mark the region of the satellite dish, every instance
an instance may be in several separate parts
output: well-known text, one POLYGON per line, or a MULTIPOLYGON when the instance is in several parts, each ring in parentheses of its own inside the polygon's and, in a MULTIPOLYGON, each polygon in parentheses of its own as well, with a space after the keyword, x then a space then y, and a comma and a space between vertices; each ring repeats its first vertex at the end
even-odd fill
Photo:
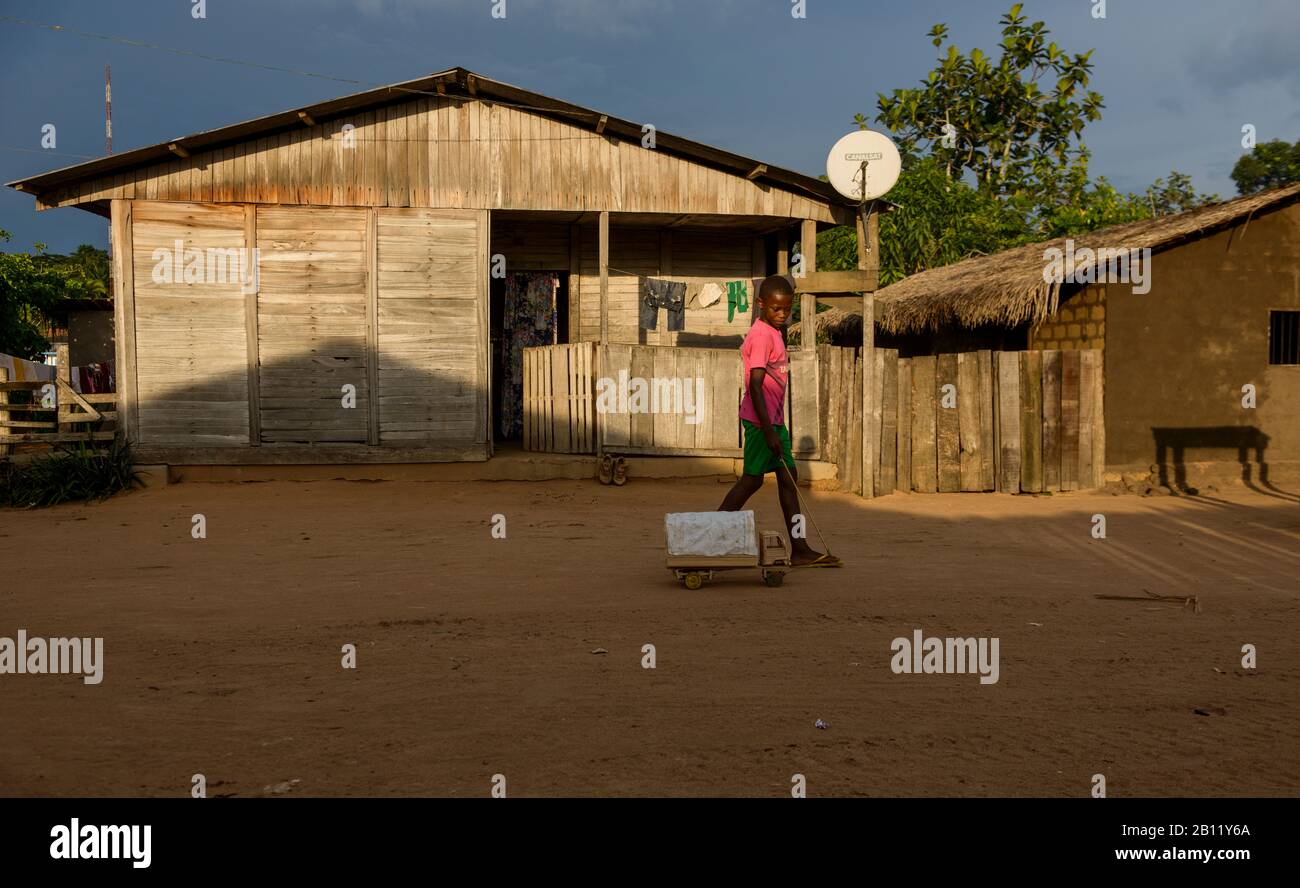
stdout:
POLYGON ((889 191, 897 181, 901 170, 901 159, 895 144, 882 133, 866 130, 859 130, 846 135, 836 142, 827 157, 827 175, 833 187, 845 197, 860 201, 879 198, 889 191))

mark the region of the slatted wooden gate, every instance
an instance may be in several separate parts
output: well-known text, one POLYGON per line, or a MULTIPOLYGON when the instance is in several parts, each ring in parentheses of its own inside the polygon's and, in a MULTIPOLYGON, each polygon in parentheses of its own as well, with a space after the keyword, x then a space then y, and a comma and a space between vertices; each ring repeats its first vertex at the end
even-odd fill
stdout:
POLYGON ((593 379, 595 347, 592 342, 525 348, 523 352, 523 386, 524 448, 530 451, 562 453, 594 453, 596 424, 593 379))
MULTIPOLYGON (((621 454, 740 457, 742 453, 739 407, 743 392, 743 373, 738 349, 711 349, 578 343, 524 349, 524 447, 535 452, 593 453, 598 437, 605 450, 621 454), (642 385, 644 403, 638 402, 635 392, 642 385)), ((801 458, 816 458, 820 450, 817 362, 811 352, 791 352, 786 411, 795 455, 801 458)))

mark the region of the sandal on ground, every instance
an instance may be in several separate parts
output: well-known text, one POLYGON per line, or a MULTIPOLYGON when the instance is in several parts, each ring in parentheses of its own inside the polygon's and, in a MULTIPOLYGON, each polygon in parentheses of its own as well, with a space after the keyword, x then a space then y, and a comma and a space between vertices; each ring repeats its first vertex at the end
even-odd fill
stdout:
POLYGON ((843 568, 843 561, 836 556, 827 553, 820 556, 807 564, 798 565, 794 565, 795 568, 843 568))
POLYGON ((620 456, 614 460, 612 481, 615 486, 623 486, 627 480, 627 466, 625 458, 620 456))
POLYGON ((614 461, 610 455, 606 454, 600 458, 598 466, 598 479, 600 483, 608 485, 612 482, 614 461))

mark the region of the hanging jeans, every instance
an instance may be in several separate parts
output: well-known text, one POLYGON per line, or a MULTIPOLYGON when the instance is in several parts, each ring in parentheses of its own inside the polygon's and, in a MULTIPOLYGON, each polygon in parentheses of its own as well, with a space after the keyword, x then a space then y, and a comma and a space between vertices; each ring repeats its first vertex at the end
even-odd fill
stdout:
POLYGON ((657 329, 658 308, 667 309, 667 331, 678 332, 684 329, 686 283, 654 278, 645 278, 643 286, 639 310, 639 321, 641 329, 652 330, 657 329))

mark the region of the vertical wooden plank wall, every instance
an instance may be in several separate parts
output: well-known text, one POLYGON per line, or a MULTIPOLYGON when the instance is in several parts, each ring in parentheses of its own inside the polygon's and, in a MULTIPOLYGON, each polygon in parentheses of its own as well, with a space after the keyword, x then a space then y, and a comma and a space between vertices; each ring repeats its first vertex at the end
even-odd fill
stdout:
POLYGON ((116 409, 118 414, 117 427, 125 438, 133 442, 139 440, 137 389, 133 232, 133 200, 114 199, 111 204, 111 233, 113 250, 114 326, 117 391, 116 409))
POLYGON ((1062 350, 1061 355, 1061 426, 1060 430, 1061 450, 1061 491, 1078 490, 1079 470, 1079 433, 1080 405, 1079 386, 1080 362, 1078 350, 1062 350))
POLYGON ((1035 493, 1043 491, 1042 460, 1042 352, 1030 350, 1021 353, 1020 376, 1021 420, 1021 492, 1035 493))
POLYGON ((959 410, 961 401, 966 397, 959 384, 957 354, 944 354, 938 356, 936 368, 936 399, 937 449, 938 492, 956 492, 961 490, 959 410))
POLYGON ((258 207, 256 224, 261 272, 258 302, 258 338, 261 439, 267 443, 367 443, 371 436, 371 321, 373 255, 367 241, 373 209, 258 207), (355 386, 355 406, 344 407, 344 386, 355 386))
MULTIPOLYGON (((1104 418, 1100 351, 1058 352, 978 352, 897 359, 897 352, 880 350, 877 357, 882 423, 878 448, 884 461, 876 470, 877 488, 920 492, 989 491, 1033 493, 1101 486, 1104 473, 1104 418), (956 407, 944 407, 946 385, 956 385, 956 407), (1068 380, 1077 373, 1068 369, 1070 361, 1078 361, 1077 380, 1069 388, 1061 385, 1062 374, 1068 380), (1061 395, 1077 390, 1077 405, 1061 395), (1063 424, 1062 414, 1075 417, 1063 424)), ((824 458, 841 464, 842 478, 851 489, 853 469, 836 443, 855 419, 852 408, 841 404, 844 349, 822 348, 822 371, 827 377, 823 401, 824 458)))
POLYGON ((10 403, 10 396, 8 390, 3 387, 9 381, 9 370, 5 367, 0 367, 0 457, 6 457, 12 452, 13 446, 3 442, 12 435, 11 430, 6 424, 11 421, 11 413, 4 408, 10 403))
POLYGON ((869 461, 864 472, 864 461, 873 450, 863 446, 864 434, 864 425, 870 423, 870 418, 864 411, 871 406, 863 393, 865 376, 869 375, 862 369, 864 354, 860 352, 856 361, 851 353, 845 356, 846 372, 850 375, 845 387, 851 392, 850 396, 853 407, 845 446, 849 472, 849 491, 864 496, 871 495, 865 492, 873 486, 869 461))
MULTIPOLYGON (((122 218, 130 223, 129 251, 124 243, 117 261, 132 264, 131 274, 118 282, 118 295, 123 295, 124 365, 119 371, 131 416, 131 440, 148 445, 235 446, 249 444, 248 342, 245 315, 246 300, 239 277, 239 257, 245 254, 245 211, 239 206, 137 202, 122 218), (203 271, 198 280, 166 280, 154 250, 164 250, 174 266, 188 268, 191 257, 203 257, 203 271), (219 261, 225 274, 206 274, 219 261)), ((125 231, 118 231, 119 241, 126 241, 125 231)), ((263 269, 262 284, 268 283, 263 269)))
MULTIPOLYGON (((738 408, 742 394, 740 355, 732 350, 671 348, 613 343, 599 348, 593 342, 524 349, 526 360, 553 361, 525 401, 545 414, 539 422, 561 428, 568 421, 570 432, 556 432, 552 439, 561 443, 567 433, 572 449, 558 452, 592 452, 593 442, 606 452, 655 455, 741 456, 738 408), (626 385, 627 409, 597 414, 598 393, 592 385, 601 377, 616 387, 626 385), (649 412, 653 402, 655 377, 662 382, 677 380, 668 393, 679 411, 649 412), (645 411, 631 412, 638 379, 646 382, 645 411), (546 414, 546 399, 554 396, 556 407, 546 414), (572 404, 566 410, 560 403, 567 398, 572 404), (589 415, 589 427, 577 418, 589 415), (592 366, 600 366, 599 377, 592 366), (571 406, 581 401, 582 408, 571 406)), ((559 446, 540 439, 536 445, 526 444, 527 449, 540 450, 544 446, 559 446)))
POLYGON ((996 477, 995 472, 997 456, 994 440, 996 410, 994 368, 992 351, 980 350, 975 353, 980 397, 979 407, 980 451, 979 467, 981 480, 980 490, 991 491, 996 488, 996 477))
POLYGON ((608 211, 602 210, 599 216, 598 235, 599 293, 600 337, 599 341, 602 346, 609 344, 609 225, 610 219, 608 211))
POLYGON ((898 481, 899 407, 899 362, 897 349, 877 349, 878 361, 877 376, 881 381, 881 396, 880 401, 882 418, 880 435, 881 439, 879 449, 877 495, 890 494, 896 489, 898 481))
POLYGON ((840 489, 857 493, 861 491, 863 480, 862 441, 862 374, 858 349, 839 347, 823 346, 818 349, 820 367, 818 371, 824 381, 825 397, 822 408, 825 419, 822 441, 822 459, 836 464, 840 489))
MULTIPOLYGON (((603 427, 603 444, 607 449, 616 451, 621 447, 625 447, 631 442, 631 416, 626 413, 607 413, 601 415, 600 420, 603 427)), ((601 372, 602 377, 617 385, 619 380, 618 370, 623 367, 630 371, 632 349, 631 345, 611 344, 600 349, 601 355, 600 363, 605 368, 601 372)), ((525 349, 525 354, 531 353, 534 349, 525 349)))
MULTIPOLYGON (((250 268, 252 281, 245 289, 245 326, 247 365, 249 444, 258 447, 261 442, 259 365, 257 308, 259 288, 252 284, 261 280, 257 268, 250 268)), ((244 211, 245 232, 244 241, 249 263, 256 263, 258 259, 256 227, 256 206, 245 204, 244 211)))
POLYGON ((1091 486, 1098 487, 1103 485, 1106 471, 1105 456, 1104 384, 1105 375, 1104 371, 1105 355, 1104 350, 1089 350, 1094 356, 1095 371, 1093 381, 1092 412, 1092 457, 1093 475, 1091 486))
POLYGON ((898 404, 897 425, 898 429, 896 479, 895 489, 905 492, 912 491, 912 427, 913 403, 912 358, 898 360, 898 404))
POLYGON ((373 427, 379 443, 450 444, 486 443, 487 427, 485 403, 487 387, 486 340, 486 218, 479 211, 418 208, 387 208, 374 210, 373 282, 368 301, 374 345, 370 388, 375 394, 373 427))
POLYGON ((912 488, 917 491, 930 493, 938 491, 936 391, 937 358, 933 356, 917 356, 912 358, 912 488))
POLYGON ((1021 478, 1020 404, 1020 352, 996 352, 998 396, 998 421, 997 425, 999 440, 996 446, 999 457, 997 491, 1009 493, 1019 493, 1021 478))
POLYGON ((366 269, 366 306, 365 311, 367 360, 366 364, 367 390, 372 395, 367 400, 367 445, 377 445, 380 441, 379 366, 379 253, 378 244, 379 238, 377 209, 369 208, 366 214, 365 242, 363 247, 366 269))
POLYGON ((958 420, 960 453, 959 460, 959 480, 960 490, 970 492, 983 490, 980 468, 980 389, 976 353, 957 353, 958 420))
POLYGON ((1042 441, 1043 483, 1044 490, 1061 490, 1061 385, 1062 379, 1061 352, 1057 350, 1043 351, 1042 384, 1043 436, 1042 441))
POLYGON ((811 348, 789 352, 786 424, 792 436, 792 451, 798 459, 815 459, 821 449, 820 438, 818 363, 816 349, 811 348))

